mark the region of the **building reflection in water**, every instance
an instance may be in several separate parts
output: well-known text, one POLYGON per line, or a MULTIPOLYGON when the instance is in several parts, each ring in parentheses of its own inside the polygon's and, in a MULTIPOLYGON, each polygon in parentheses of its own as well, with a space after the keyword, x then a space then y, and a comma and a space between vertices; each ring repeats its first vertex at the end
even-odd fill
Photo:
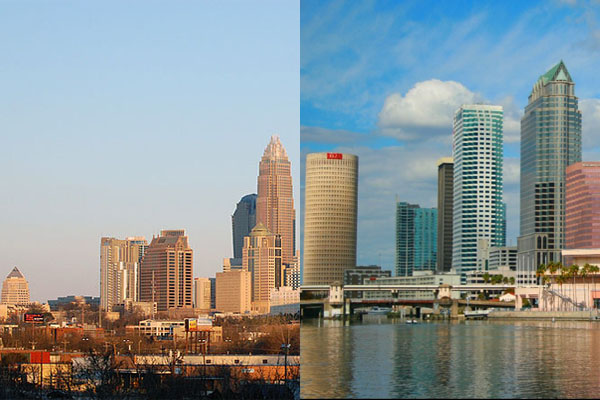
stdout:
POLYGON ((303 323, 301 335, 301 394, 303 398, 328 397, 352 397, 367 398, 390 397, 441 397, 466 398, 540 397, 551 398, 596 397, 600 391, 600 324, 596 322, 470 321, 459 323, 425 323, 414 325, 393 322, 382 317, 350 325, 339 322, 303 323))

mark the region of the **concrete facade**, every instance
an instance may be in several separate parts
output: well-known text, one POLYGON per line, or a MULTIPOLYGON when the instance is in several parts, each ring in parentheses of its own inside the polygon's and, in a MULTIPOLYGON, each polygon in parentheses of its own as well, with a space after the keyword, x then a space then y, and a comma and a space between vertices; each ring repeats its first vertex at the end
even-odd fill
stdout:
POLYGON ((354 155, 338 153, 313 153, 306 156, 306 176, 304 214, 303 284, 330 284, 336 281, 341 283, 344 278, 344 270, 356 267, 356 255, 358 188, 358 157, 354 155))
POLYGON ((243 314, 251 311, 251 273, 243 270, 237 270, 228 272, 216 273, 216 309, 221 312, 226 313, 238 313, 243 314))

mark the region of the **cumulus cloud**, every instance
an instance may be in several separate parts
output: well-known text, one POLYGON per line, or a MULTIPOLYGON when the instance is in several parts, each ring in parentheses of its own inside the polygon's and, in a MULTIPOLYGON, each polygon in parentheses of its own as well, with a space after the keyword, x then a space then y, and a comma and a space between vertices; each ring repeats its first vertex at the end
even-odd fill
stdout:
POLYGON ((378 124, 384 134, 404 140, 413 140, 421 138, 425 135, 435 135, 451 131, 454 112, 463 104, 481 102, 481 96, 469 90, 459 82, 451 81, 444 81, 433 79, 416 83, 403 97, 400 93, 393 93, 386 98, 383 107, 378 116, 378 124))
POLYGON ((456 110, 464 104, 485 103, 502 105, 504 109, 504 139, 506 143, 517 143, 520 139, 520 120, 523 112, 514 101, 513 97, 506 97, 496 102, 485 100, 480 94, 473 92, 459 82, 433 79, 416 83, 404 96, 399 93, 393 93, 386 98, 383 107, 378 116, 378 126, 383 134, 407 141, 421 140, 425 138, 447 135, 452 131, 453 119, 456 110))
POLYGON ((596 153, 600 150, 600 99, 582 99, 579 103, 579 108, 582 114, 582 134, 584 159, 587 160, 586 155, 588 152, 593 151, 596 153))

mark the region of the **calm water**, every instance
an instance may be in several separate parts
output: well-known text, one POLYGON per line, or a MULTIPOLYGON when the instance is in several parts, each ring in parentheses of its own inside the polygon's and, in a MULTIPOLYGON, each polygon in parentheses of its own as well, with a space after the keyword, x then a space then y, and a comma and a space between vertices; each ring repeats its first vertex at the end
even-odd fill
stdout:
POLYGON ((505 398, 512 397, 529 398, 600 397, 600 322, 495 322, 481 321, 425 323, 414 325, 390 321, 384 316, 370 316, 363 321, 350 324, 337 321, 304 320, 301 329, 301 398, 341 397, 360 398, 402 397, 423 398, 438 397, 467 398, 505 398))

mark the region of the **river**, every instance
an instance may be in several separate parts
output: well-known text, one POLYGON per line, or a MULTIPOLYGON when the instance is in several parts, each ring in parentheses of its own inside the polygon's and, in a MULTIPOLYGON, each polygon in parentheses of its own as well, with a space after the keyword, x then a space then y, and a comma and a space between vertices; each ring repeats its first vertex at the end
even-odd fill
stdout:
POLYGON ((552 398, 565 398, 600 397, 600 322, 500 321, 426 322, 414 325, 380 316, 366 316, 362 322, 325 321, 314 319, 303 320, 301 328, 301 398, 552 398))

